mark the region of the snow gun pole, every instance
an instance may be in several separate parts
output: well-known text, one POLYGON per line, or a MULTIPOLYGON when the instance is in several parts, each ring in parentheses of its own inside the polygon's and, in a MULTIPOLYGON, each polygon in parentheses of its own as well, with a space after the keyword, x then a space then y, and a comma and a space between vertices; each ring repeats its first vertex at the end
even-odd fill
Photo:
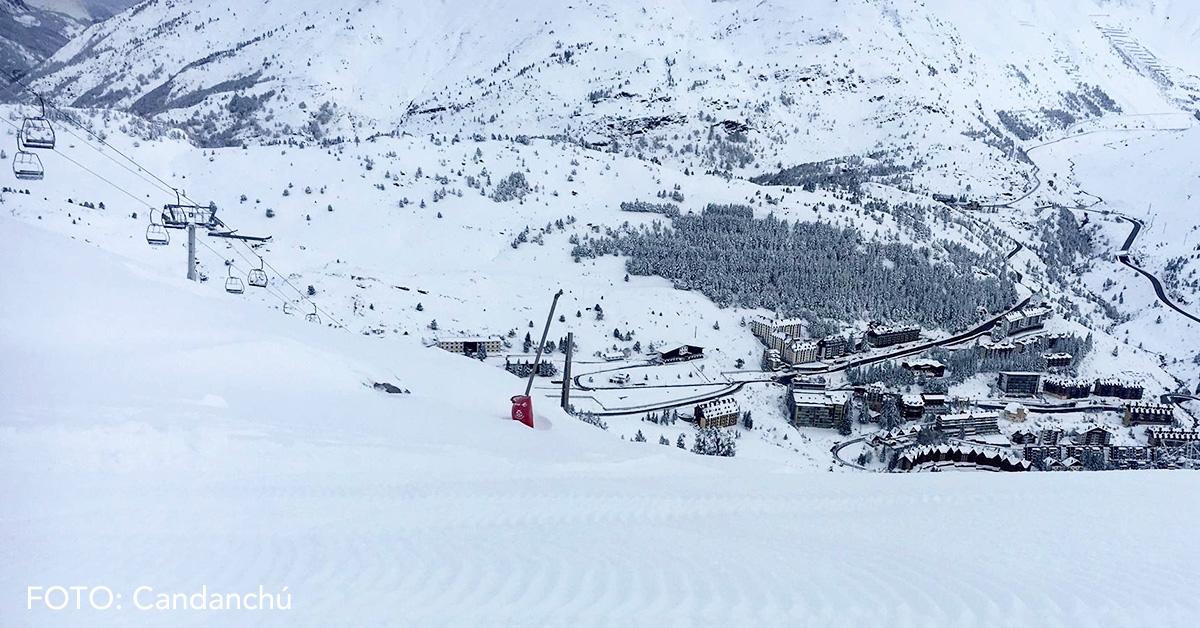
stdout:
POLYGON ((536 355, 534 364, 528 379, 524 395, 528 397, 538 370, 542 353, 544 348, 549 328, 552 322, 554 313, 558 299, 564 294, 561 288, 554 296, 552 304, 536 355))

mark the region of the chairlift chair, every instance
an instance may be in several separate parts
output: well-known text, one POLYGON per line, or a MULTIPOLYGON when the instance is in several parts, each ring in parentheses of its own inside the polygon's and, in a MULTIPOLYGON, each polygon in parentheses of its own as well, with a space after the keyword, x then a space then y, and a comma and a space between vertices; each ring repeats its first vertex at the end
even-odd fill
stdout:
POLYGON ((13 168, 14 176, 20 180, 42 180, 44 177, 44 170, 40 158, 34 153, 21 150, 14 155, 13 168))
POLYGON ((204 207, 190 203, 182 203, 178 190, 176 190, 177 200, 175 204, 165 204, 162 211, 162 219, 165 227, 175 229, 184 229, 193 224, 205 228, 213 228, 214 224, 214 211, 212 207, 204 207))
POLYGON ((151 211, 151 224, 147 227, 146 235, 147 243, 153 246, 161 246, 169 244, 170 240, 169 234, 165 227, 154 222, 153 219, 153 214, 151 211))
POLYGON ((316 307, 314 303, 314 311, 311 313, 306 315, 305 320, 309 322, 320 324, 321 320, 317 313, 316 307))
POLYGON ((46 117, 44 100, 39 96, 41 107, 41 115, 25 118, 18 136, 18 147, 23 150, 32 149, 42 149, 53 150, 55 146, 55 131, 46 117))
POLYGON ((227 264, 229 275, 225 283, 225 289, 228 293, 235 294, 240 294, 244 293, 244 285, 241 279, 232 275, 233 268, 232 264, 227 264))
POLYGON ((264 262, 260 256, 260 268, 250 270, 247 277, 247 281, 251 287, 264 288, 268 286, 268 277, 262 267, 264 262))

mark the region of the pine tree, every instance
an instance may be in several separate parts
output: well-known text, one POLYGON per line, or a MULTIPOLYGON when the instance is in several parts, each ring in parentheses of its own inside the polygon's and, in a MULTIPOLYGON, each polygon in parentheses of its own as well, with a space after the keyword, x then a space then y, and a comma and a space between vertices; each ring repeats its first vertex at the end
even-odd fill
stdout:
POLYGON ((889 431, 902 425, 903 421, 900 413, 899 404, 895 395, 889 395, 885 400, 881 411, 880 422, 881 430, 889 431))
POLYGON ((530 353, 533 341, 529 332, 527 332, 523 342, 523 353, 530 353))
POLYGON ((748 410, 742 414, 742 426, 746 429, 753 429, 754 425, 752 417, 751 411, 748 410))
POLYGON ((646 442, 646 438, 639 428, 633 439, 634 442, 646 442))
POLYGON ((665 436, 661 435, 660 434, 659 444, 665 446, 670 446, 670 442, 665 436))
POLYGON ((837 428, 838 432, 841 436, 849 436, 852 432, 852 414, 850 410, 848 406, 839 420, 837 428))
POLYGON ((677 448, 682 449, 686 449, 685 436, 682 432, 678 438, 676 443, 677 448))

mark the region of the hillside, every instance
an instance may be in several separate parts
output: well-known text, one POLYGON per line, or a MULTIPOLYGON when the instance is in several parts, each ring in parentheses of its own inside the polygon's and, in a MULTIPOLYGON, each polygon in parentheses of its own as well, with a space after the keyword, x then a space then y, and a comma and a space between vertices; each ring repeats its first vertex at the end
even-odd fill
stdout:
POLYGON ((140 262, 0 216, 0 266, 7 270, 0 310, 0 398, 0 470, 7 479, 1 524, 7 535, 0 585, 23 592, 30 583, 85 582, 108 587, 123 598, 107 611, 18 607, 5 614, 12 626, 269 626, 323 626, 331 623, 565 625, 859 625, 902 618, 924 625, 1091 625, 1119 616, 1127 626, 1186 626, 1197 611, 1186 576, 1200 553, 1194 534, 1173 536, 1171 552, 1152 552, 1117 538, 1160 538, 1162 531, 1187 529, 1197 507, 1194 475, 1182 472, 1126 474, 924 474, 899 477, 795 473, 786 465, 700 457, 660 445, 623 443, 543 405, 539 431, 506 420, 506 398, 516 386, 508 374, 407 341, 388 342, 332 331, 237 302, 140 262), (255 594, 260 586, 289 605, 286 611, 143 610, 161 593, 255 594), (391 396, 367 387, 378 379, 400 384, 412 394, 391 396), (1146 604, 1152 594, 1178 600, 1170 605, 1146 604), (469 387, 469 394, 448 394, 451 381, 469 387))
POLYGON ((15 72, 23 75, 41 63, 62 47, 75 35, 82 31, 90 21, 73 13, 46 7, 43 3, 29 2, 22 0, 0 0, 0 74, 4 75, 4 89, 0 91, 0 102, 11 102, 14 98, 7 88, 7 79, 15 72))
POLYGON ((1187 44, 1200 26, 1200 15, 1188 4, 1009 1, 963 10, 957 3, 912 1, 787 3, 676 1, 647 8, 641 3, 515 3, 493 0, 485 6, 456 0, 428 6, 357 1, 332 7, 315 0, 269 1, 253 5, 221 0, 200 8, 188 3, 151 2, 96 26, 59 52, 42 71, 37 87, 76 107, 111 106, 186 127, 205 146, 269 139, 327 140, 396 132, 453 136, 560 136, 697 170, 763 171, 830 158, 877 153, 913 187, 960 194, 972 180, 977 194, 1010 190, 1022 183, 1012 150, 1083 120, 1111 115, 1195 110, 1200 88, 1187 44))

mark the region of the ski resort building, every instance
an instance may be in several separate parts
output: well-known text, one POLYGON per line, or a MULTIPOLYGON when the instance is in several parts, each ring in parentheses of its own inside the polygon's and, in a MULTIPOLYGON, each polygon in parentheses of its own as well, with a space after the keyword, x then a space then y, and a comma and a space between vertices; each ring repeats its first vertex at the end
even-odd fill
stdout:
POLYGON ((1010 435, 1010 440, 1016 445, 1034 445, 1037 443, 1038 435, 1031 430, 1025 429, 1023 430, 1019 430, 1010 435))
POLYGON ((1024 406, 1016 402, 1011 402, 1004 407, 1003 414, 1006 421, 1017 423, 1022 423, 1026 421, 1027 417, 1027 412, 1024 406))
POLYGON ((1095 445, 1106 446, 1111 445, 1113 436, 1112 432, 1106 428, 1099 426, 1095 426, 1083 432, 1079 435, 1077 440, 1080 445, 1095 445))
POLYGON ((812 362, 818 359, 818 344, 810 342, 791 342, 785 346, 781 354, 782 359, 791 364, 802 364, 808 362, 812 362))
POLYGON ((1200 443, 1200 431, 1192 429, 1171 428, 1165 427, 1152 427, 1147 429, 1149 446, 1166 447, 1176 447, 1186 445, 1193 443, 1200 443))
POLYGON ((790 386, 789 393, 791 415, 790 419, 792 424, 798 427, 836 428, 845 415, 849 401, 849 394, 845 393, 805 390, 790 386))
POLYGON ((999 414, 995 412, 976 412, 940 415, 936 418, 936 428, 940 431, 949 435, 954 435, 958 434, 969 435, 996 434, 1000 431, 998 425, 999 414))
POLYGON ((843 337, 831 337, 819 340, 817 344, 819 355, 821 359, 834 359, 849 354, 849 343, 847 339, 843 337))
POLYGON ((1049 427, 1042 430, 1039 437, 1039 444, 1045 446, 1050 446, 1057 445, 1061 442, 1063 434, 1062 429, 1051 427, 1049 427))
POLYGON ((1043 358, 1045 362, 1046 368, 1050 369, 1065 368, 1070 366, 1073 356, 1068 353, 1052 353, 1048 354, 1044 354, 1043 358))
POLYGON ((998 379, 998 388, 1005 394, 1016 396, 1032 396, 1038 393, 1041 376, 1039 373, 1027 372, 1000 372, 998 379))
POLYGON ((732 427, 738 424, 740 413, 737 401, 730 397, 726 397, 697 405, 694 412, 694 418, 696 426, 701 429, 713 428, 732 427))
POLYGON ((665 364, 694 360, 704 358, 703 347, 685 345, 669 351, 661 352, 658 357, 658 361, 665 364))
POLYGON ((804 328, 804 323, 802 319, 779 319, 773 320, 762 317, 756 317, 750 321, 751 333, 770 346, 769 337, 776 334, 786 337, 798 338, 802 335, 804 328))
POLYGON ((954 469, 969 469, 1012 472, 1029 471, 1032 467, 1031 463, 998 448, 973 445, 969 446, 941 445, 937 446, 920 446, 907 449, 898 456, 895 468, 900 471, 912 471, 954 469))
POLYGON ((925 407, 924 402, 921 396, 916 394, 904 394, 901 398, 900 408, 902 418, 906 421, 918 421, 923 418, 925 411, 925 407))
POLYGON ((925 412, 935 414, 942 414, 949 411, 949 406, 946 394, 936 393, 923 393, 921 396, 925 412))
POLYGON ((914 373, 922 373, 930 377, 943 377, 947 368, 940 362, 936 360, 923 358, 903 361, 901 364, 902 367, 914 373))
POLYGON ((872 346, 879 347, 884 347, 919 340, 920 336, 920 327, 916 326, 908 326, 904 327, 878 327, 870 329, 867 334, 867 340, 872 346))
POLYGON ((1093 392, 1096 396, 1107 397, 1112 397, 1129 400, 1140 400, 1143 396, 1144 390, 1142 385, 1121 380, 1111 379, 1100 379, 1095 381, 1093 392))
POLYGON ((1092 391, 1092 384, 1086 381, 1074 380, 1056 377, 1047 377, 1044 381, 1042 388, 1043 392, 1060 399, 1083 399, 1089 397, 1092 391))
POLYGON ((781 353, 779 350, 768 348, 764 350, 763 361, 762 365, 765 370, 774 371, 778 371, 782 369, 784 365, 781 353))
POLYGON ((502 339, 496 335, 488 337, 462 337, 438 338, 437 343, 440 348, 452 353, 465 354, 474 356, 479 353, 480 349, 489 354, 499 353, 502 349, 502 339))
POLYGON ((1042 326, 1052 316, 1052 308, 1042 305, 1025 308, 1021 310, 1007 314, 1000 319, 997 325, 1001 337, 1006 337, 1019 332, 1042 326))
POLYGON ((1173 426, 1175 422, 1173 409, 1172 405, 1144 402, 1135 402, 1126 405, 1123 424, 1126 426, 1151 425, 1173 426))

